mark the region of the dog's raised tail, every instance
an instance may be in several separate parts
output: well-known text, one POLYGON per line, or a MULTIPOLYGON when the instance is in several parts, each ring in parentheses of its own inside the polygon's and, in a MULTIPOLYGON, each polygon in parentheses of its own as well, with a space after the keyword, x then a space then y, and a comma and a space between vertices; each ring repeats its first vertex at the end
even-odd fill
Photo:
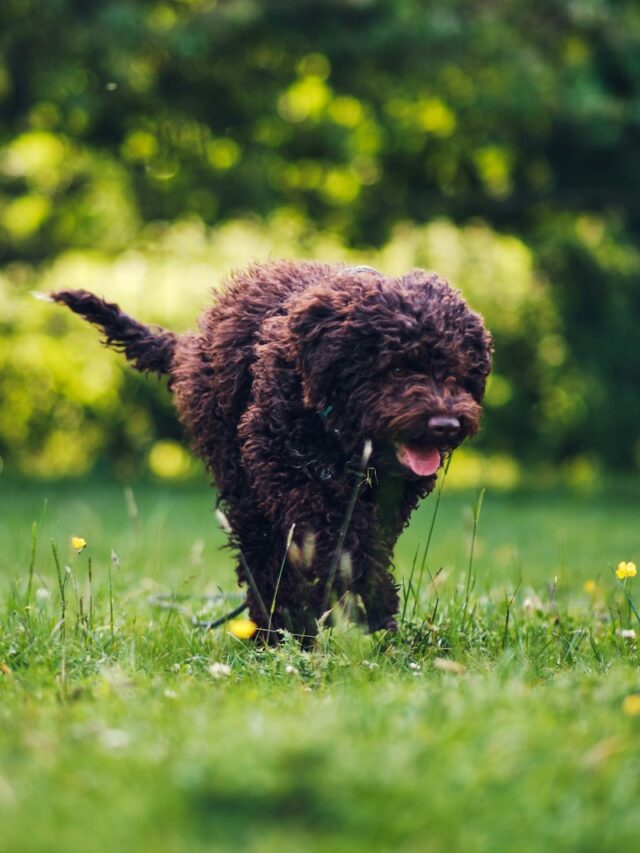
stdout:
POLYGON ((169 373, 178 336, 161 328, 147 326, 135 320, 121 310, 117 304, 108 302, 85 290, 62 290, 48 294, 52 301, 65 304, 73 311, 101 329, 105 334, 104 344, 124 353, 136 369, 142 372, 169 373))

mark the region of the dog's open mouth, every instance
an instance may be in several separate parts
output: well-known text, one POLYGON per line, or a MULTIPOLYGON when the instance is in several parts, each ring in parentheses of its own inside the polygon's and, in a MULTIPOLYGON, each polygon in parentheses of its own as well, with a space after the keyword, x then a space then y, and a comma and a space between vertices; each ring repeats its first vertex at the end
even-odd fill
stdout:
POLYGON ((418 476, 423 477, 431 476, 435 474, 442 463, 442 455, 441 451, 434 447, 422 447, 396 444, 396 455, 399 462, 418 476))

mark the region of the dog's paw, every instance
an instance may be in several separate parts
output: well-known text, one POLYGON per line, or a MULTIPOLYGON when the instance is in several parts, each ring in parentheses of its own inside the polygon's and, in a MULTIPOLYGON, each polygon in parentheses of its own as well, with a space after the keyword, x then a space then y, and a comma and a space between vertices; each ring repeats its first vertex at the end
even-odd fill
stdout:
POLYGON ((380 630, 384 630, 394 634, 398 632, 398 625, 395 616, 389 617, 382 617, 379 619, 369 621, 368 630, 369 633, 374 633, 380 630))

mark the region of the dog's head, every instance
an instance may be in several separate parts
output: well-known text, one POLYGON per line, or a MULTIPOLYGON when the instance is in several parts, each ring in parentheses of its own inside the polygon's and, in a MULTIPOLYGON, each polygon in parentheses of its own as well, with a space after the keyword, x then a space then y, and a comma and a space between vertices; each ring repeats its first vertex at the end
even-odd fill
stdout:
POLYGON ((305 405, 317 411, 330 414, 331 423, 338 428, 346 448, 355 453, 368 438, 373 441, 373 463, 408 478, 433 477, 446 454, 477 431, 487 376, 491 366, 491 338, 478 314, 471 311, 459 293, 440 277, 418 270, 394 280, 368 268, 346 269, 312 286, 291 305, 289 332, 292 349, 301 378, 305 405))

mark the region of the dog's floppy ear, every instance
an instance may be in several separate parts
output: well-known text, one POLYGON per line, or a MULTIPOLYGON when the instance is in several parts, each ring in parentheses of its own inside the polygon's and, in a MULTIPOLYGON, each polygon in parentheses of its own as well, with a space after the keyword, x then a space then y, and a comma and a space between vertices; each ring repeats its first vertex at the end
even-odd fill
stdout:
POLYGON ((493 354, 493 338, 486 328, 482 317, 474 312, 470 312, 473 319, 468 328, 465 335, 465 344, 469 361, 467 372, 469 387, 473 397, 478 403, 482 402, 485 392, 487 380, 492 368, 493 354))
POLYGON ((340 392, 338 372, 340 363, 346 359, 349 335, 345 335, 345 328, 348 324, 354 297, 348 290, 323 281, 303 293, 292 308, 289 318, 290 342, 289 355, 296 364, 301 376, 304 404, 312 408, 321 409, 329 404, 334 392, 340 392))

